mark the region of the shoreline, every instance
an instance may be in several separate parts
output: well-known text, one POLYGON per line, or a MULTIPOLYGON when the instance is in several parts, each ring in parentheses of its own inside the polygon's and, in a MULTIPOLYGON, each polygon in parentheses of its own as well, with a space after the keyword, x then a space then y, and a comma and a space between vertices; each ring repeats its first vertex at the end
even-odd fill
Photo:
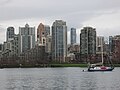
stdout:
MULTIPOLYGON (((45 68, 49 67, 53 68, 62 67, 79 67, 83 68, 87 67, 87 64, 41 64, 37 65, 21 65, 23 66, 15 65, 8 65, 0 66, 1 70, 3 68, 45 68)), ((120 67, 120 64, 114 64, 114 67, 120 67)))

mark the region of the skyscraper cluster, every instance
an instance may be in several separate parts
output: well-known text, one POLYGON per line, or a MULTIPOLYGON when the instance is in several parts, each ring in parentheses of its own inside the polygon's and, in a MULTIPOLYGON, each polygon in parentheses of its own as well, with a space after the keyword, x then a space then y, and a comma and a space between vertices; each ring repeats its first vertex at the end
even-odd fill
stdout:
POLYGON ((68 31, 66 22, 62 20, 55 20, 52 25, 51 28, 49 25, 45 25, 42 23, 39 24, 37 28, 33 27, 35 26, 32 27, 27 24, 23 27, 19 27, 19 33, 17 34, 14 33, 15 30, 14 27, 8 27, 7 29, 6 38, 6 42, 5 40, 4 44, 0 44, 0 55, 1 61, 8 60, 19 60, 15 62, 18 63, 29 63, 37 65, 38 63, 51 61, 60 63, 67 62, 71 63, 72 62, 79 62, 84 63, 89 61, 92 60, 92 62, 96 62, 100 60, 100 55, 102 51, 102 47, 103 49, 104 57, 108 57, 106 56, 109 55, 116 60, 115 63, 120 62, 119 58, 120 50, 119 41, 120 43, 120 36, 118 35, 114 37, 110 36, 109 39, 109 43, 105 43, 104 38, 103 36, 97 36, 96 32, 96 28, 90 27, 83 27, 83 29, 81 29, 80 38, 80 44, 77 44, 76 41, 76 28, 72 27, 70 30, 70 45, 66 42, 68 42, 67 37, 67 31, 68 31), (35 35, 35 30, 36 28, 37 30, 37 35, 35 35), (36 38, 35 40, 35 36, 37 36, 36 38))

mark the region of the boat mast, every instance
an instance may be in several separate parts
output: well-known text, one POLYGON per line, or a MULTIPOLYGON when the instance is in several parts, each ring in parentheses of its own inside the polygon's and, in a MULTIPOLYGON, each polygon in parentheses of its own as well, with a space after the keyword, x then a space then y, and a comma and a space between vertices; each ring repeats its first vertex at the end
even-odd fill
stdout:
POLYGON ((103 57, 103 38, 101 36, 101 52, 102 62, 102 66, 104 62, 103 57))

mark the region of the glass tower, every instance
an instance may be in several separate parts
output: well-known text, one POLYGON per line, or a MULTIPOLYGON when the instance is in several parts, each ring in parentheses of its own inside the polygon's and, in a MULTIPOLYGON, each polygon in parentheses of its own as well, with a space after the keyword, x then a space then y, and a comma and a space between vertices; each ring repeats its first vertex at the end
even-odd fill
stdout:
POLYGON ((52 56, 53 60, 56 60, 58 62, 65 62, 65 58, 67 55, 67 29, 66 22, 65 22, 61 20, 57 20, 53 23, 52 28, 52 56))
POLYGON ((75 42, 76 44, 76 29, 75 28, 71 28, 71 44, 72 46, 75 42))

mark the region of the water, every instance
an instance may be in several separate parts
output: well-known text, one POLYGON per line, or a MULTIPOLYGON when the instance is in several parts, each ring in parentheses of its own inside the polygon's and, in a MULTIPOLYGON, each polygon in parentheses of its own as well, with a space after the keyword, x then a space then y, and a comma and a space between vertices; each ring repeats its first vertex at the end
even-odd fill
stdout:
POLYGON ((24 68, 0 69, 0 90, 120 90, 120 68, 116 68, 111 72, 82 72, 83 69, 87 69, 85 68, 74 68, 70 67, 68 68, 24 68))

